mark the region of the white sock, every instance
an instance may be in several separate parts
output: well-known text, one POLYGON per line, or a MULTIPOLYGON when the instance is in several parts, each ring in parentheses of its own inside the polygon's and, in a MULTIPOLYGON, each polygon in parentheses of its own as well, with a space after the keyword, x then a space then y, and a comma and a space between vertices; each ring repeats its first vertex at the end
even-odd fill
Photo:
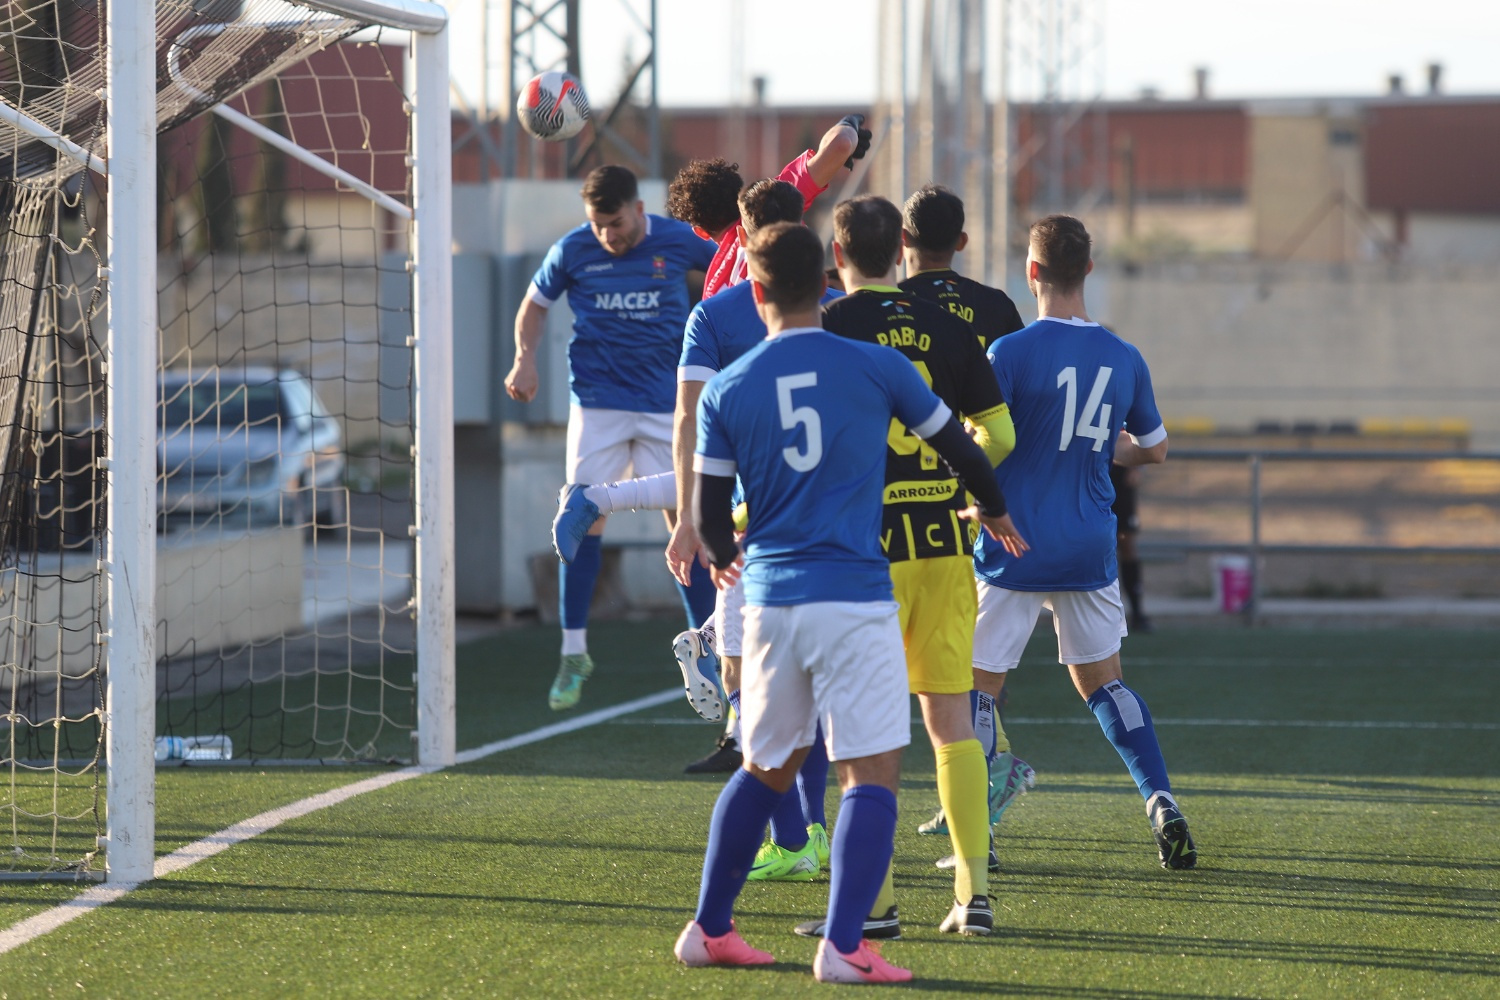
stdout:
POLYGON ((563 629, 562 634, 562 645, 561 654, 565 656, 587 654, 587 629, 563 629))
POLYGON ((675 508, 677 483, 674 471, 655 475, 588 487, 584 491, 585 497, 595 504, 603 515, 623 510, 665 510, 675 508))

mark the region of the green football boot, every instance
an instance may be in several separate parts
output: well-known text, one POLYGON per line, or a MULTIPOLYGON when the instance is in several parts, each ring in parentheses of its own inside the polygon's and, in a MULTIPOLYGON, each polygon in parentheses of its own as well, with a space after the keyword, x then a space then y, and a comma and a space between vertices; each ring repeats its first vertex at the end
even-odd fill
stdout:
POLYGON ((747 881, 811 881, 819 875, 821 870, 816 842, 810 838, 807 844, 800 851, 789 851, 770 841, 763 843, 757 853, 753 864, 747 876, 747 881))
POLYGON ((821 867, 828 868, 830 861, 831 844, 829 835, 824 825, 815 823, 807 827, 809 842, 815 846, 817 858, 821 867))
POLYGON ((587 653, 563 656, 555 679, 549 693, 548 705, 555 712, 575 707, 579 702, 584 681, 590 677, 594 669, 594 663, 587 653))
POLYGON ((1035 770, 1023 760, 1016 758, 1009 750, 999 754, 990 769, 991 777, 988 796, 991 826, 998 824, 1009 805, 1024 792, 1036 785, 1035 770))

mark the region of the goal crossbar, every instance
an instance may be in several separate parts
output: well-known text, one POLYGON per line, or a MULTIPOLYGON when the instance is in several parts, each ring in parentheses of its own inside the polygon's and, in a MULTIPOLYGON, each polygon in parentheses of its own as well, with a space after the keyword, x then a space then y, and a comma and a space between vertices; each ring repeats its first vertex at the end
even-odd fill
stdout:
POLYGON ((421 0, 297 0, 305 7, 368 22, 425 34, 434 34, 443 30, 449 21, 446 10, 438 4, 421 0))

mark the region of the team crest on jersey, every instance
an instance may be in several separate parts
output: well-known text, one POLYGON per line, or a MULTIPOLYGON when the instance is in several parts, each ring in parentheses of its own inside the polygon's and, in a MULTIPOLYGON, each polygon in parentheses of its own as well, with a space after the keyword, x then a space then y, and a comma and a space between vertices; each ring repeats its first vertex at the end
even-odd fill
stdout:
POLYGON ((663 280, 667 277, 666 266, 666 261, 664 256, 656 255, 652 257, 652 276, 654 279, 663 280))

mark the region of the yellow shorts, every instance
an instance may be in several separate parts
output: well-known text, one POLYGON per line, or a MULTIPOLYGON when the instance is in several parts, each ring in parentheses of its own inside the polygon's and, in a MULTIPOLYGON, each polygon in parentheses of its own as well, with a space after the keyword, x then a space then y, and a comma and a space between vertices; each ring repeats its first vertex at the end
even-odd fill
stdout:
POLYGON ((963 555, 893 562, 890 567, 895 596, 899 606, 899 621, 905 645, 909 687, 913 693, 948 694, 966 693, 973 688, 972 661, 977 602, 972 556, 963 555))

